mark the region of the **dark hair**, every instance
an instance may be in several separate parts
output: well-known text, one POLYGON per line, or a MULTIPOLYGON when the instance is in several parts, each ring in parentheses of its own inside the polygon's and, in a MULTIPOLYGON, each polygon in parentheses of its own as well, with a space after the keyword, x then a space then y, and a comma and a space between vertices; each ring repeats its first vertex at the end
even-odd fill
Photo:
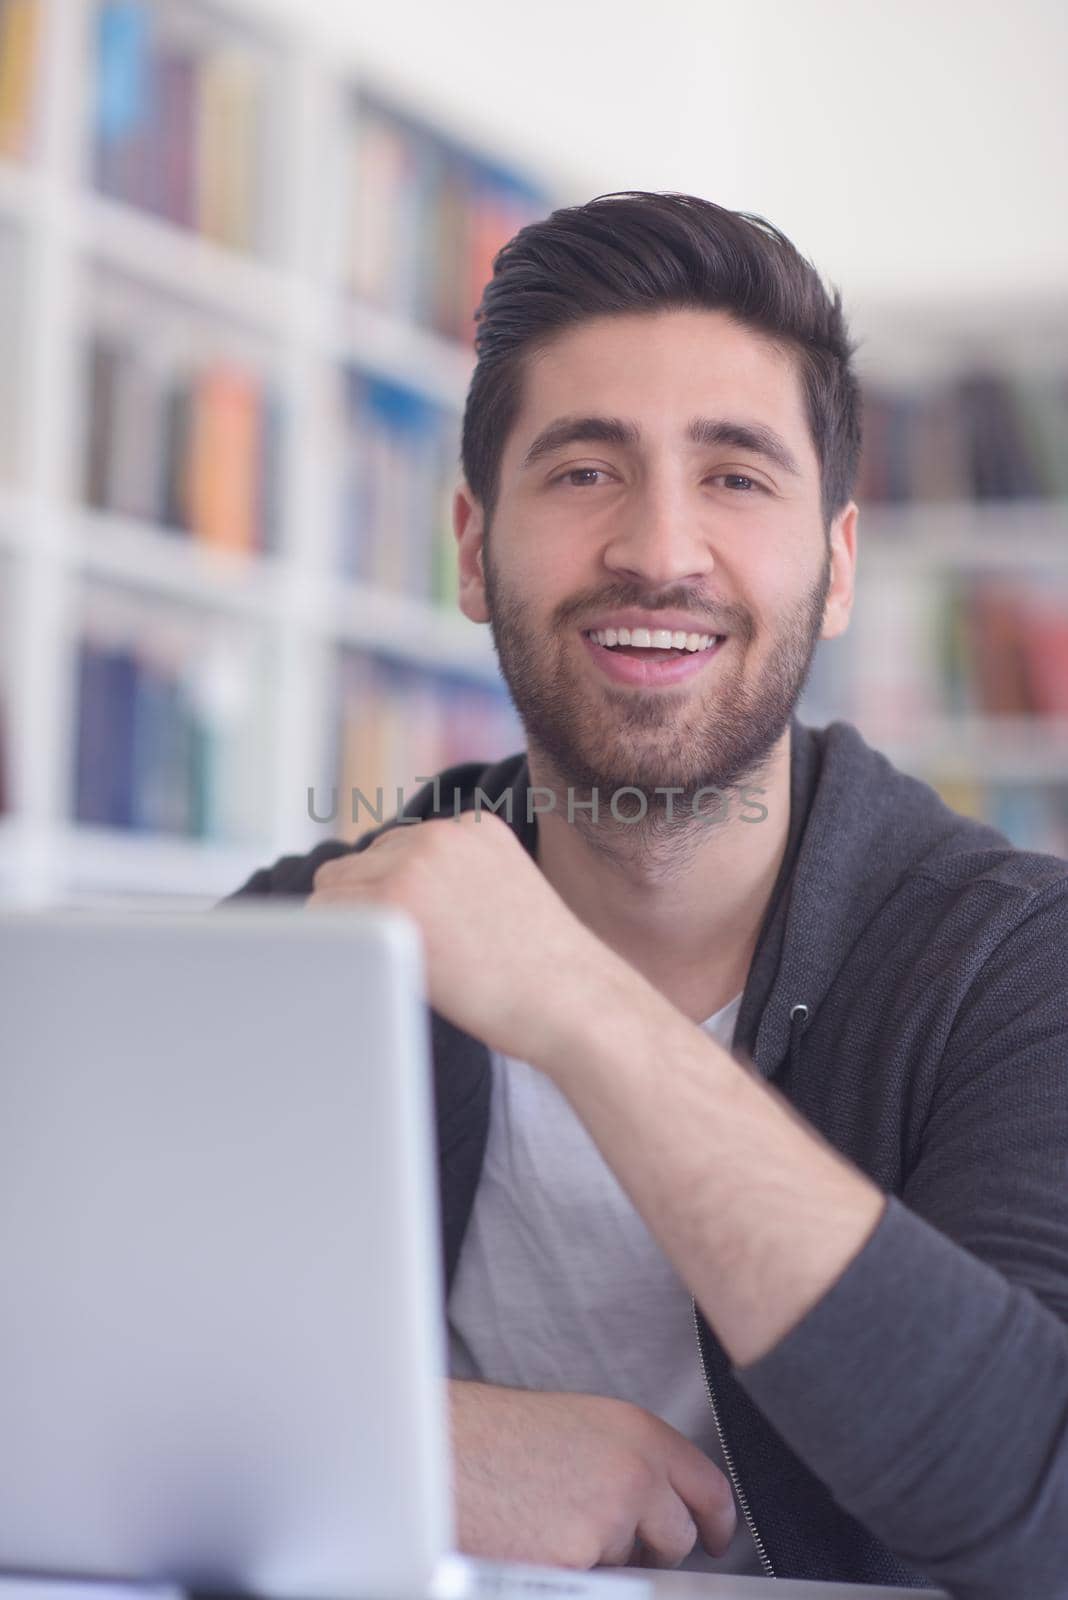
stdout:
POLYGON ((525 358, 547 345, 561 330, 594 316, 671 309, 719 309, 765 336, 774 347, 796 354, 810 432, 819 462, 824 531, 852 496, 861 450, 861 402, 859 382, 850 364, 858 344, 850 342, 837 287, 831 301, 815 268, 782 233, 761 217, 731 210, 687 194, 626 191, 597 196, 585 205, 562 208, 521 228, 497 253, 475 317, 477 363, 468 390, 462 426, 461 462, 468 487, 482 505, 488 526, 496 506, 503 449, 520 409, 525 358))

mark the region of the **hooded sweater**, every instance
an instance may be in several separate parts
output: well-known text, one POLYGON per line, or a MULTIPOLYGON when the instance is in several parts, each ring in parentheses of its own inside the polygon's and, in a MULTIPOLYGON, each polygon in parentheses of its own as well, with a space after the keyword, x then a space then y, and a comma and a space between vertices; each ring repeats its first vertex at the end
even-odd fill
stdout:
MULTIPOLYGON (((765 1355, 745 1366, 734 1365, 696 1305, 695 1361, 700 1357, 741 1505, 770 1576, 947 1589, 960 1600, 1068 1600, 1068 860, 1015 848, 997 829, 952 811, 929 785, 900 771, 847 721, 814 728, 790 721, 790 818, 786 848, 755 947, 734 1032, 735 1051, 888 1196, 877 1228, 833 1285, 765 1355)), ((437 774, 388 821, 353 842, 331 839, 258 870, 220 906, 262 895, 308 897, 323 861, 365 848, 385 829, 480 807, 497 811, 536 860, 537 822, 525 752, 494 763, 463 762, 437 774)), ((492 1076, 489 1049, 430 1009, 445 1295, 448 1299, 486 1148, 492 1076)))

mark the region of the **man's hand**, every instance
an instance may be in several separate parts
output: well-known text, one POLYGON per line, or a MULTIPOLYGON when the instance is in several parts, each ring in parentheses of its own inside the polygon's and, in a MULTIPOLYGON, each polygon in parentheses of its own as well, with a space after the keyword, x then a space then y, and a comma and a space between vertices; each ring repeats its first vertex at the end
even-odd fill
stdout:
POLYGON ((328 860, 317 868, 307 909, 362 903, 392 907, 411 915, 422 933, 429 1000, 435 1011, 491 1048, 538 1066, 565 1020, 586 1008, 598 974, 611 973, 637 982, 637 976, 570 911, 502 818, 486 811, 396 827, 379 835, 362 851, 328 860))
POLYGON ((707 1555, 719 1556, 728 1548, 737 1521, 730 1481, 695 1445, 654 1415, 631 1403, 593 1395, 528 1391, 452 1379, 448 1385, 453 1455, 458 1548, 465 1555, 582 1569, 604 1566, 678 1567, 699 1539, 707 1555))

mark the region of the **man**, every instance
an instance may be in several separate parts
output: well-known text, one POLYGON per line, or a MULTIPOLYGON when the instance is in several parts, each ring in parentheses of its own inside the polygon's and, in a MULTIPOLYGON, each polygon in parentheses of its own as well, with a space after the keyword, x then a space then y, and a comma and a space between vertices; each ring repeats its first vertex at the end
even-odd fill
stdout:
POLYGON ((433 1027, 460 1542, 466 1552, 567 1565, 644 1564, 944 1587, 977 1600, 1068 1597, 1068 867, 948 810, 931 788, 899 772, 844 722, 809 730, 794 715, 816 645, 849 625, 856 557, 859 396, 840 304, 777 229, 686 195, 604 196, 524 228, 499 255, 482 303, 454 514, 464 615, 489 626, 527 737, 526 754, 440 773, 391 821, 353 846, 335 840, 256 873, 237 895, 293 894, 319 905, 388 903, 414 916, 424 936, 433 1027))

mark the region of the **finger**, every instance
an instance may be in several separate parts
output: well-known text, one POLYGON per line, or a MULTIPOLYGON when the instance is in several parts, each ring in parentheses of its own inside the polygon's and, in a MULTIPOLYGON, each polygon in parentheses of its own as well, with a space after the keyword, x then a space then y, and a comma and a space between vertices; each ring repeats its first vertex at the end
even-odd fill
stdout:
POLYGON ((639 1521, 637 1532, 640 1543, 640 1566, 663 1570, 671 1569, 680 1565, 692 1551, 698 1536, 698 1528, 689 1510, 676 1493, 668 1491, 639 1521))
POLYGON ((737 1511, 730 1481, 696 1446, 691 1453, 682 1451, 672 1460, 668 1475, 670 1484, 694 1518, 702 1547, 712 1557, 723 1554, 729 1546, 737 1524, 737 1511))

